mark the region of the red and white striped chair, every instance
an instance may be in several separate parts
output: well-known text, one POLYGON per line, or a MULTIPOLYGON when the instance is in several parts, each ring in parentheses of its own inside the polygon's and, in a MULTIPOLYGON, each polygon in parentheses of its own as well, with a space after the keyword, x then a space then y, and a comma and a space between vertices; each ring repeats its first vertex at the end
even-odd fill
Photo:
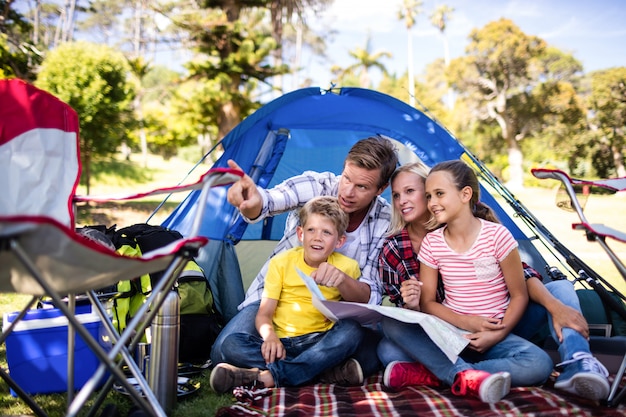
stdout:
MULTIPOLYGON (((188 236, 165 247, 145 254, 140 258, 125 257, 75 232, 75 203, 133 199, 150 195, 201 189, 205 202, 211 187, 228 185, 237 180, 243 173, 223 168, 210 170, 195 183, 130 195, 111 197, 81 197, 76 195, 81 169, 79 150, 79 118, 72 108, 52 95, 20 80, 0 80, 0 189, 3 195, 0 201, 0 293, 19 293, 33 296, 22 312, 0 336, 0 343, 4 342, 16 325, 41 296, 48 296, 68 319, 70 339, 76 331, 101 362, 96 372, 75 395, 70 381, 73 374, 72 351, 68 352, 68 416, 75 416, 93 393, 108 370, 112 376, 104 387, 109 389, 114 381, 124 387, 135 403, 149 415, 160 416, 166 415, 129 353, 158 310, 167 291, 172 288, 178 273, 198 250, 207 243, 208 239, 198 235, 199 221, 188 236), (117 334, 94 290, 115 284, 119 281, 166 269, 164 277, 156 285, 146 303, 121 334, 117 334), (114 343, 110 350, 106 352, 74 314, 73 294, 88 294, 93 311, 97 313, 114 343), (134 389, 121 369, 123 365, 127 365, 144 395, 134 389)), ((0 377, 40 416, 47 415, 31 396, 20 388, 5 370, 0 369, 0 377)), ((196 216, 201 219, 206 204, 200 204, 196 216)), ((94 407, 99 406, 107 390, 103 390, 94 407)))

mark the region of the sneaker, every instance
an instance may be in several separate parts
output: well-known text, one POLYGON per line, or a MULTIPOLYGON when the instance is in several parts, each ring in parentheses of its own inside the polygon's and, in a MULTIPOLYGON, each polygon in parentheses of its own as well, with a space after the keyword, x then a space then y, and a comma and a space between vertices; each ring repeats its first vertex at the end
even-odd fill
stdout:
POLYGON ((455 380, 451 388, 453 394, 460 396, 473 396, 478 398, 485 403, 496 403, 510 392, 511 378, 509 372, 500 372, 492 374, 485 371, 471 369, 460 372, 455 376, 455 380))
POLYGON ((429 370, 425 366, 418 362, 409 362, 393 361, 387 365, 384 372, 383 381, 385 386, 393 388, 399 388, 407 386, 423 385, 436 388, 441 386, 441 381, 429 370))
POLYGON ((558 364, 556 369, 562 369, 561 373, 558 377, 554 385, 555 388, 593 400, 603 400, 607 398, 609 393, 610 387, 608 380, 609 371, 598 360, 589 353, 585 352, 576 352, 571 359, 558 364))
POLYGON ((364 379, 362 369, 358 361, 354 358, 350 358, 343 363, 325 371, 319 375, 319 382, 323 383, 340 385, 344 386, 361 385, 364 379))
POLYGON ((257 383, 259 372, 259 368, 239 368, 226 363, 218 363, 210 374, 210 386, 216 393, 223 394, 230 391, 234 388, 240 386, 249 386, 257 383))

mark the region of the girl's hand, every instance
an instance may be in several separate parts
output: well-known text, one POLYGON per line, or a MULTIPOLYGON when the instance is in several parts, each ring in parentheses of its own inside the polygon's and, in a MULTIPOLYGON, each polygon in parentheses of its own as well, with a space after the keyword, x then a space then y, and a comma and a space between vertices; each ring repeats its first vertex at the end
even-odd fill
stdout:
POLYGON ((467 334, 464 336, 471 341, 468 346, 469 350, 470 349, 480 353, 483 353, 498 343, 503 339, 504 334, 497 331, 485 331, 467 334))
POLYGON ((478 316, 466 316, 466 320, 467 326, 465 329, 471 332, 496 331, 504 329, 506 327, 500 319, 478 316))
POLYGON ((411 309, 417 311, 421 311, 420 305, 420 301, 422 282, 413 277, 410 279, 406 280, 401 283, 400 293, 405 304, 405 308, 411 309))
POLYGON ((283 345, 278 337, 274 334, 266 339, 263 343, 261 347, 261 351, 264 359, 268 364, 284 358, 286 353, 283 345))

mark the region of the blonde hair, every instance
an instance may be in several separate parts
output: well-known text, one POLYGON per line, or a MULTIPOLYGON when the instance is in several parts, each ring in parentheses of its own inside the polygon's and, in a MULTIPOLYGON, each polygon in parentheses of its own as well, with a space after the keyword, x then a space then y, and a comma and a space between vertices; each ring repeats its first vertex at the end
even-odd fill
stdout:
MULTIPOLYGON (((494 211, 488 206, 480 201, 480 189, 478 179, 475 172, 468 164, 461 160, 452 160, 442 162, 437 164, 431 169, 430 173, 441 171, 448 172, 451 176, 455 186, 459 191, 468 186, 472 189, 472 196, 469 204, 474 216, 491 222, 500 223, 494 211)), ((442 226, 436 222, 435 217, 431 217, 427 224, 427 228, 432 229, 442 226)))
POLYGON ((336 197, 326 196, 319 196, 308 201, 299 211, 300 226, 304 227, 310 215, 317 214, 329 219, 333 222, 337 230, 339 238, 344 235, 348 226, 349 220, 348 214, 343 211, 340 206, 336 197))
MULTIPOLYGON (((408 173, 412 173, 420 177, 423 184, 430 170, 426 165, 421 162, 411 162, 403 165, 396 169, 391 176, 390 183, 392 184, 397 175, 404 172, 408 173)), ((395 235, 401 231, 406 225, 406 224, 399 210, 392 203, 392 215, 388 233, 389 237, 395 235)), ((393 188, 392 190, 392 200, 393 198, 393 188)))

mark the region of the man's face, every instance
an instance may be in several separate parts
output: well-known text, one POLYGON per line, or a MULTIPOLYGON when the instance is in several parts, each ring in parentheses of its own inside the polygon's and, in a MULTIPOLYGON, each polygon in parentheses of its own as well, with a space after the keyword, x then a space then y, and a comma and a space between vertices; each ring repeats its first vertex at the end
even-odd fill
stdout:
POLYGON ((338 201, 342 209, 349 214, 368 208, 374 198, 382 193, 385 187, 379 189, 378 185, 380 178, 380 169, 370 170, 360 168, 349 162, 345 163, 338 189, 338 201))

